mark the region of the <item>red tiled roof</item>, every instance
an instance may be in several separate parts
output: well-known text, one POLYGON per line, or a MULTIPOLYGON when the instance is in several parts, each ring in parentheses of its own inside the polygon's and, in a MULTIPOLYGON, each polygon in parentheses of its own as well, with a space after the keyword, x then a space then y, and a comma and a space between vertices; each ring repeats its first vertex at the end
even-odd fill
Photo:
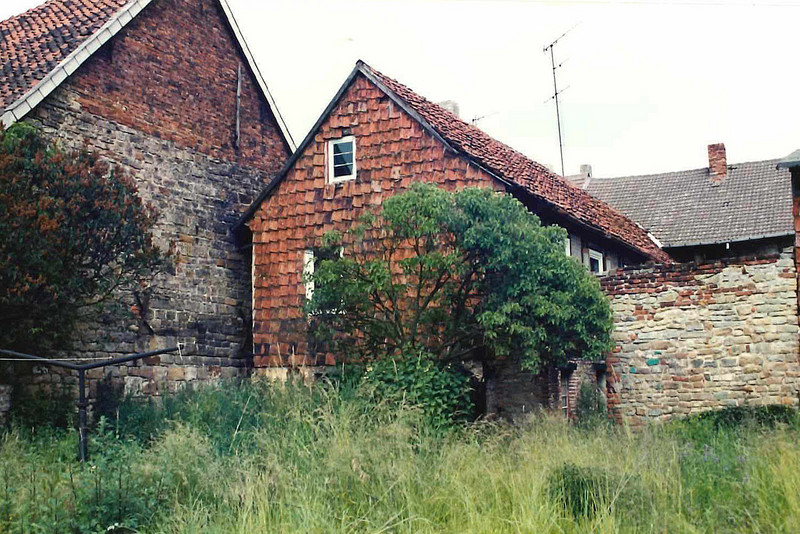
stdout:
POLYGON ((621 241, 634 248, 647 257, 658 262, 672 262, 670 256, 654 244, 645 230, 630 219, 604 202, 593 197, 583 190, 570 184, 567 180, 515 150, 491 137, 476 127, 465 122, 449 111, 419 95, 406 86, 360 62, 359 65, 364 72, 375 77, 431 126, 451 146, 502 179, 520 186, 529 194, 545 201, 563 213, 617 241, 621 241))
POLYGON ((0 110, 8 107, 38 83, 85 40, 98 30, 116 13, 127 4, 129 0, 49 0, 43 4, 24 13, 0 22, 0 63, 2 67, 0 74, 0 110))

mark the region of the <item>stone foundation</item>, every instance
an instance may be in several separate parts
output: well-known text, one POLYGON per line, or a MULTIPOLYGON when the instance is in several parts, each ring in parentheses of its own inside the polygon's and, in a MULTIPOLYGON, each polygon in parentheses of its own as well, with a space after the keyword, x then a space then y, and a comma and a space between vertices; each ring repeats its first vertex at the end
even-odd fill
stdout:
POLYGON ((10 410, 11 406, 11 400, 12 386, 8 385, 0 385, 0 426, 6 423, 8 414, 10 410))

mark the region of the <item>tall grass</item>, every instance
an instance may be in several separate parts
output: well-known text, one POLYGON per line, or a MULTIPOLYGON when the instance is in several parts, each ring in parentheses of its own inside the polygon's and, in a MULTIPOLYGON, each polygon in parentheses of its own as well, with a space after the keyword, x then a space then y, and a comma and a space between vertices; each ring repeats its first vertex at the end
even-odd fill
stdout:
POLYGON ((94 432, 92 463, 84 468, 74 462, 74 434, 63 432, 10 430, 0 440, 0 532, 100 532, 115 524, 143 532, 187 533, 318 532, 477 533, 664 532, 800 532, 800 446, 795 426, 715 428, 703 420, 631 432, 623 427, 577 428, 542 413, 518 428, 486 421, 453 429, 431 428, 423 414, 412 406, 373 405, 337 388, 260 384, 189 391, 159 404, 122 406, 119 418, 94 432))

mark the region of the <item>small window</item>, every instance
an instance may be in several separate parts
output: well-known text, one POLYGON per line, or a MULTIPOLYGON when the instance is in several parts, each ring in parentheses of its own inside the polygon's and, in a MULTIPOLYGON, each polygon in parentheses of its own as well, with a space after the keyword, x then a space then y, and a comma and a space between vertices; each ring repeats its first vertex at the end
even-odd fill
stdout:
POLYGON ((565 252, 567 256, 571 256, 571 239, 569 234, 568 233, 564 241, 565 248, 565 252))
POLYGON ((602 252, 593 249, 589 249, 589 270, 593 273, 600 274, 605 272, 604 260, 604 256, 602 252))
POLYGON ((335 140, 329 141, 328 148, 328 179, 329 183, 335 183, 356 179, 355 139, 352 135, 335 140))
POLYGON ((314 273, 318 266, 320 261, 328 259, 335 259, 343 257, 343 248, 339 247, 325 247, 327 248, 309 249, 304 250, 303 257, 303 280, 305 287, 305 291, 306 299, 310 301, 313 296, 315 284, 313 278, 314 273))

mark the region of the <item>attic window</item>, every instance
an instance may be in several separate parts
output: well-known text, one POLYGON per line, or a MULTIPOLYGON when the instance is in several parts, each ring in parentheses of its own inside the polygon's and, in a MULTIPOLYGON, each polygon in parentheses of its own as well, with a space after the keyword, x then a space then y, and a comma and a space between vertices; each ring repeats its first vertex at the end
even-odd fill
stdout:
POLYGON ((337 183, 355 179, 356 175, 355 148, 355 138, 352 136, 348 136, 338 139, 329 141, 328 148, 328 170, 327 174, 329 183, 337 183))

